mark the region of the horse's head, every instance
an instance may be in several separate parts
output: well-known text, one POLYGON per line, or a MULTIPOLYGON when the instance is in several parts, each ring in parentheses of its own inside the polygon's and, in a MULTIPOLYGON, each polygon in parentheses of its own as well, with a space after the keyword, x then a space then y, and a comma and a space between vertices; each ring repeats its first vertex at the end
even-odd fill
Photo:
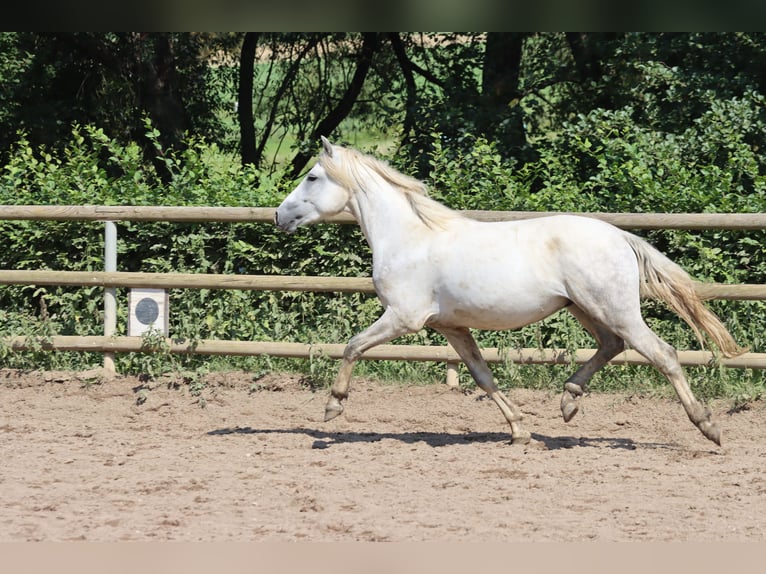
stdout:
POLYGON ((349 191, 331 179, 322 164, 322 160, 333 157, 333 145, 322 135, 323 157, 312 168, 296 188, 287 196, 276 210, 275 223, 281 230, 291 233, 301 226, 318 222, 344 211, 349 200, 349 191))

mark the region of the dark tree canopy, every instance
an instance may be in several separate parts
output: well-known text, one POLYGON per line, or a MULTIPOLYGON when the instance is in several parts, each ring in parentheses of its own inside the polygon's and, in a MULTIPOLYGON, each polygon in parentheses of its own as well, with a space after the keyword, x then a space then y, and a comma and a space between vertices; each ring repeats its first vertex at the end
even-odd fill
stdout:
MULTIPOLYGON (((628 110, 635 124, 667 132, 682 132, 719 100, 766 93, 766 35, 759 33, 528 33, 505 32, 456 34, 370 33, 7 33, 0 34, 0 151, 7 150, 21 130, 33 142, 54 147, 66 138, 73 124, 93 124, 121 140, 143 141, 147 119, 157 131, 163 149, 181 149, 188 136, 202 137, 240 154, 241 162, 273 170, 277 156, 292 176, 300 172, 316 149, 319 134, 354 142, 363 133, 379 135, 421 172, 426 168, 432 133, 441 133, 448 148, 459 148, 466 137, 487 137, 505 158, 523 164, 534 159, 534 143, 578 116, 597 110, 628 110)), ((158 152, 147 144, 147 158, 158 152)))

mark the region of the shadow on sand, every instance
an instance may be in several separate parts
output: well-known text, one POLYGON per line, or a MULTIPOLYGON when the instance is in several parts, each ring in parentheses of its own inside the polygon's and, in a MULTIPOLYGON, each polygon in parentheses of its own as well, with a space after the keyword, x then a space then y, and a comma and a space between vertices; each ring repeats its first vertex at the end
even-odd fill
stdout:
MULTIPOLYGON (((222 436, 234 434, 268 435, 273 434, 302 434, 315 439, 312 448, 321 449, 337 445, 356 443, 373 443, 385 440, 395 440, 407 444, 424 443, 434 448, 475 443, 504 443, 511 444, 511 433, 481 433, 477 432, 459 433, 406 432, 399 433, 357 432, 329 432, 302 427, 285 429, 258 429, 250 427, 231 427, 208 431, 208 436, 222 436)), ((630 450, 643 449, 677 449, 676 445, 665 443, 652 443, 636 442, 628 438, 596 438, 565 436, 552 437, 532 432, 532 440, 541 443, 545 450, 571 449, 577 447, 589 447, 630 450)))

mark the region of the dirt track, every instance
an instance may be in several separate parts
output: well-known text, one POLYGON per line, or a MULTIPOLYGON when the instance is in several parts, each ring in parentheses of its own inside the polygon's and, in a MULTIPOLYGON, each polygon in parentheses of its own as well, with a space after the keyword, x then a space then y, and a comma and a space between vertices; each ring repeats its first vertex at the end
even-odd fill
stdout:
POLYGON ((766 406, 762 401, 741 412, 727 413, 728 403, 711 404, 723 429, 723 448, 711 444, 693 427, 676 401, 609 395, 590 395, 576 418, 566 425, 560 418, 557 396, 520 389, 510 393, 526 414, 525 425, 534 435, 530 446, 511 445, 509 430, 498 409, 479 392, 465 394, 440 386, 398 386, 355 381, 344 415, 328 423, 322 422, 325 394, 304 389, 296 376, 261 379, 254 393, 252 378, 243 372, 217 376, 203 394, 204 408, 187 391, 156 382, 146 391, 134 377, 89 385, 71 374, 0 371, 0 541, 247 540, 270 541, 586 541, 766 541, 766 406))

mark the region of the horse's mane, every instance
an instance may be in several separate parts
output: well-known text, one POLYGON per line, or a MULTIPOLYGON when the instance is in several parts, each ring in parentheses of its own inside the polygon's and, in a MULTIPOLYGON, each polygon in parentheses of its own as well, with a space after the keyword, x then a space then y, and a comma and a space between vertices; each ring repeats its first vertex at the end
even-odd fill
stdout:
POLYGON ((318 160, 329 176, 340 185, 350 190, 366 192, 370 189, 370 172, 378 176, 405 196, 411 209, 428 228, 444 228, 449 220, 464 218, 462 214, 428 197, 428 188, 426 184, 410 176, 403 174, 384 162, 375 158, 352 149, 334 146, 332 158, 323 152, 318 160), (336 161, 336 154, 343 154, 342 161, 336 161))

